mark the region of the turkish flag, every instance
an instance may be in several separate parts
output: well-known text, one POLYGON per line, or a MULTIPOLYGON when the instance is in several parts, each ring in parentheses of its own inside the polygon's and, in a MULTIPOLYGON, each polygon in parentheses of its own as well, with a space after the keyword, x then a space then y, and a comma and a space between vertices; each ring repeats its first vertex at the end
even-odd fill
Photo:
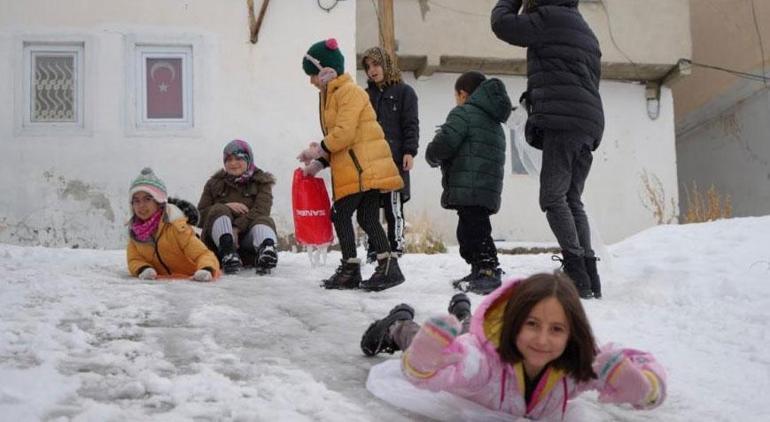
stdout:
POLYGON ((147 92, 146 91, 147 105, 147 119, 180 119, 184 117, 183 110, 183 85, 182 58, 147 58, 145 67, 147 92))

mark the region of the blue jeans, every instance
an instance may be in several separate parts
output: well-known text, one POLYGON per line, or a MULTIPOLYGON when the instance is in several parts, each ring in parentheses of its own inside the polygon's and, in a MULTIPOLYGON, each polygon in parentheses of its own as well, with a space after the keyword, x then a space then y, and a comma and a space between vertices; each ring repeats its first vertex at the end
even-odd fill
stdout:
POLYGON ((589 173, 593 159, 590 145, 592 141, 588 136, 578 132, 569 132, 544 130, 542 166, 540 177, 540 207, 545 212, 548 223, 562 250, 576 256, 594 257, 594 252, 591 247, 589 223, 581 199, 585 181, 589 173))

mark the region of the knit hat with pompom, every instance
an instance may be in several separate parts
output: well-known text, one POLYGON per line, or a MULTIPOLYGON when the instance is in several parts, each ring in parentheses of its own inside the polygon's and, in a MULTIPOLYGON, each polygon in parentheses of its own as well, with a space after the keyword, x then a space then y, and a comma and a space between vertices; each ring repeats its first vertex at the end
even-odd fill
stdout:
MULTIPOLYGON (((319 62, 321 67, 328 67, 334 69, 341 76, 344 72, 344 57, 341 52, 338 45, 337 40, 333 38, 317 42, 310 47, 306 54, 319 62)), ((308 57, 304 57, 302 63, 304 72, 309 76, 316 75, 321 71, 308 57)))
POLYGON ((138 192, 145 192, 150 194, 156 202, 163 204, 167 202, 167 192, 165 184, 158 178, 150 167, 145 167, 140 173, 132 182, 129 192, 129 202, 132 199, 134 194, 138 192))

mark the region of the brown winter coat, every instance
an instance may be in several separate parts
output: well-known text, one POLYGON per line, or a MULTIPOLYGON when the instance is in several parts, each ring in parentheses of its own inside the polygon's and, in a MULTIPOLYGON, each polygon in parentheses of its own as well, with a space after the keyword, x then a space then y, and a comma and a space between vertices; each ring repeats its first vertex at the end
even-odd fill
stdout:
POLYGON ((404 185, 392 157, 390 148, 384 137, 383 131, 376 119, 376 115, 370 103, 368 95, 363 89, 354 83, 350 75, 344 74, 327 83, 326 91, 322 91, 320 107, 322 129, 325 136, 322 145, 329 152, 334 198, 338 200, 349 195, 374 189, 385 192, 401 189, 404 185))
POLYGON ((128 267, 131 276, 137 276, 145 267, 151 267, 161 276, 191 277, 198 269, 211 268, 216 276, 220 267, 216 257, 196 235, 193 230, 187 223, 187 219, 177 207, 167 203, 163 217, 152 239, 146 242, 139 242, 130 231, 126 254, 128 267))
POLYGON ((215 249, 211 233, 213 222, 221 216, 225 215, 231 217, 234 227, 238 230, 240 235, 246 235, 252 227, 258 224, 267 225, 275 231, 275 224, 270 215, 273 201, 272 188, 275 183, 274 176, 257 168, 247 184, 237 184, 232 176, 228 176, 225 170, 220 170, 209 178, 205 186, 198 205, 201 216, 200 224, 203 229, 202 237, 211 248, 215 249), (231 209, 224 204, 230 202, 236 202, 244 204, 249 208, 249 212, 239 215, 233 213, 231 209))

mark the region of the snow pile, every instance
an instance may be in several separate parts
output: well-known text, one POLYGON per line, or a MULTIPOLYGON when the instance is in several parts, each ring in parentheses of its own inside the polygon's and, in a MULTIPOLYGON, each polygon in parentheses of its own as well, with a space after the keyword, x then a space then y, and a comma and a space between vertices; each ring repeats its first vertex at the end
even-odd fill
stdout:
MULTIPOLYGON (((144 282, 127 276, 123 251, 67 250, 0 245, 0 393, 0 414, 4 420, 145 420, 152 417, 167 420, 397 420, 421 418, 374 398, 364 387, 370 367, 391 357, 366 359, 357 344, 368 324, 402 301, 415 306, 418 321, 444 311, 453 292, 449 281, 468 272, 455 248, 442 255, 408 255, 400 262, 408 281, 400 287, 377 293, 322 290, 317 284, 333 272, 339 253, 331 253, 327 266, 312 268, 303 254, 281 253, 279 267, 271 276, 258 277, 249 271, 208 284, 188 282, 144 282)), ((632 420, 770 420, 770 404, 758 398, 770 388, 770 354, 767 350, 770 309, 770 251, 770 217, 736 219, 697 225, 656 227, 608 248, 612 257, 601 262, 605 299, 585 304, 599 342, 613 341, 653 352, 669 371, 669 401, 653 412, 636 412, 627 408, 598 405, 592 393, 573 401, 569 413, 591 421, 632 420)), ((508 276, 522 276, 555 268, 549 255, 505 256, 500 257, 508 276)), ((374 269, 366 266, 364 277, 374 269)))

